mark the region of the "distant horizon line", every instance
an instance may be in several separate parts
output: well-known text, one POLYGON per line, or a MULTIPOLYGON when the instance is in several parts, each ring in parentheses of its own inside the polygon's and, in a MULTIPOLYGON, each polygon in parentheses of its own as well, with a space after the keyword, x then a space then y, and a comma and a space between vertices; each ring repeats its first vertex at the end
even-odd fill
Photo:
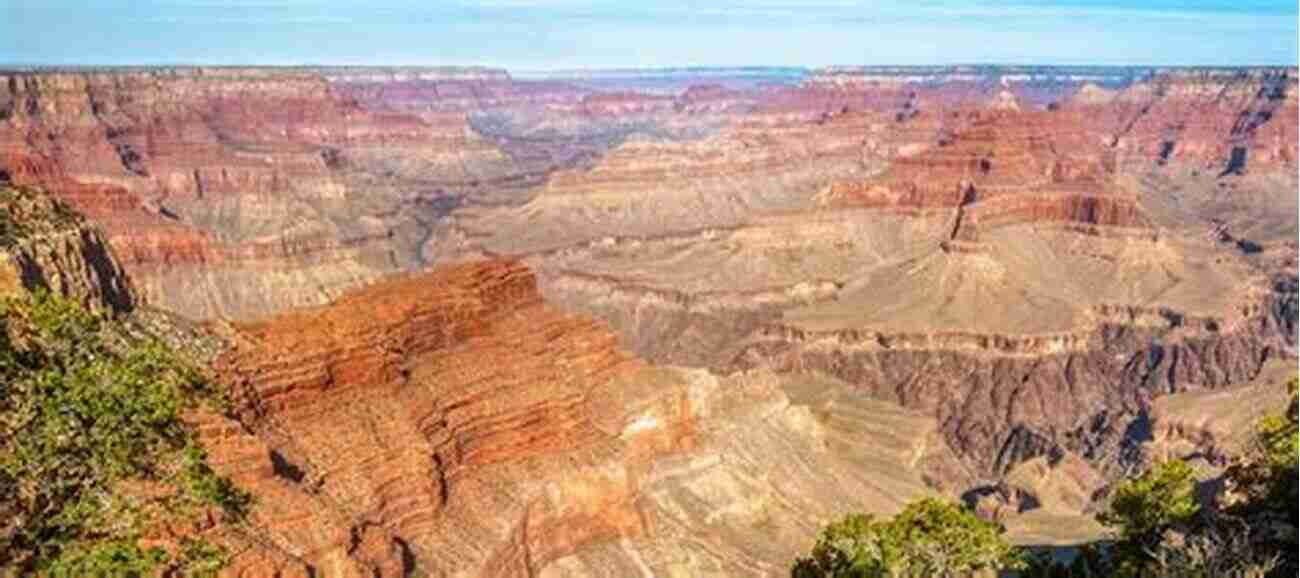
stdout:
POLYGON ((594 67, 515 67, 485 64, 391 64, 253 63, 226 63, 218 64, 187 62, 164 63, 84 64, 12 62, 0 62, 0 71, 31 69, 39 70, 80 69, 96 70, 113 69, 159 69, 182 68, 245 69, 306 69, 443 70, 501 72, 527 74, 579 74, 586 73, 714 71, 764 72, 785 71, 811 72, 822 71, 951 69, 1029 69, 1096 70, 1100 69, 1131 70, 1192 69, 1197 70, 1221 70, 1283 68, 1298 69, 1300 63, 1204 64, 1189 63, 1175 64, 1046 64, 1015 62, 972 62, 929 64, 842 64, 820 65, 675 65, 594 67))

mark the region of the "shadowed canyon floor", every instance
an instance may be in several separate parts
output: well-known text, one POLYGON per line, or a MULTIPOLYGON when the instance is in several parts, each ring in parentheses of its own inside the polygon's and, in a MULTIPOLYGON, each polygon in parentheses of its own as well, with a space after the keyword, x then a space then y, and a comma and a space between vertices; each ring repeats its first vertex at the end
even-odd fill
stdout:
MULTIPOLYGON (((238 394, 237 413, 197 416, 215 462, 260 497, 250 529, 221 533, 234 552, 236 576, 716 576, 784 574, 823 522, 851 510, 887 513, 926 493, 965 499, 1024 543, 1068 544, 1098 535, 1088 516, 1110 482, 1162 455, 1216 457, 1254 413, 1197 410, 1220 399, 1269 399, 1280 368, 1294 367, 1297 323, 1297 70, 1006 67, 778 69, 517 78, 493 69, 338 67, 15 70, 0 73, 0 180, 63 198, 88 219, 40 233, 48 243, 6 245, 0 287, 45 285, 120 309, 159 308, 194 320, 223 345, 212 357, 217 376, 238 394)), ((18 220, 42 201, 25 195, 18 220)))

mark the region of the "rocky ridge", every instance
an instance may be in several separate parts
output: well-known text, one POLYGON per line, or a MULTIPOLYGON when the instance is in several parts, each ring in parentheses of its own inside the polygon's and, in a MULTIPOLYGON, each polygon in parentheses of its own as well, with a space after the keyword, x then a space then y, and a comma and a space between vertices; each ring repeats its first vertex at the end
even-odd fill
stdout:
POLYGON ((518 262, 492 260, 376 284, 323 308, 231 328, 232 347, 217 361, 218 373, 240 393, 239 428, 212 422, 203 429, 217 467, 264 498, 267 507, 255 509, 251 532, 231 539, 242 553, 231 575, 264 575, 272 568, 284 575, 405 575, 415 570, 437 576, 607 575, 635 559, 656 569, 727 574, 743 571, 779 572, 816 527, 807 517, 829 517, 845 502, 890 512, 909 496, 926 493, 922 472, 958 465, 941 447, 914 446, 917 441, 935 443, 934 434, 888 442, 897 451, 864 462, 857 452, 864 439, 888 439, 886 419, 909 421, 912 431, 925 431, 927 419, 882 404, 866 407, 813 385, 794 386, 768 371, 720 377, 698 370, 652 367, 619 350, 614 336, 592 321, 560 312, 542 303, 533 276, 518 262), (744 527, 759 517, 771 520, 780 537, 758 546, 744 527), (707 547, 693 546, 701 523, 732 527, 707 547), (596 553, 613 542, 623 544, 618 552, 596 553), (882 464, 892 473, 885 478, 873 472, 882 464))
MULTIPOLYGON (((701 370, 653 367, 618 349, 615 337, 592 319, 566 314, 542 303, 535 277, 519 262, 498 260, 380 282, 324 308, 305 310, 260 323, 192 325, 139 303, 123 275, 114 287, 132 308, 112 310, 127 325, 167 338, 212 364, 214 376, 233 396, 228 414, 195 408, 186 419, 196 424, 213 466, 257 497, 249 520, 233 526, 216 514, 193 527, 161 529, 161 536, 201 534, 227 547, 233 559, 226 576, 455 576, 608 575, 636 565, 660 572, 712 573, 779 572, 824 520, 846 503, 877 511, 894 511, 909 497, 928 493, 926 477, 956 464, 928 419, 885 404, 834 393, 843 389, 758 371, 718 377, 701 370), (779 529, 777 538, 755 543, 748 527, 760 519, 779 529), (707 527, 729 529, 706 544, 695 542, 707 527), (900 426, 913 433, 904 439, 889 433, 900 426), (867 460, 861 448, 879 442, 867 460)), ((96 308, 111 308, 92 266, 101 259, 109 271, 122 271, 109 247, 101 253, 74 251, 76 237, 101 238, 79 214, 36 189, 4 188, 5 254, 50 274, 7 290, 54 289, 96 308)))
POLYGON ((132 311, 138 305, 130 281, 112 254, 107 241, 100 232, 67 206, 37 190, 0 182, 0 294, 22 291, 46 290, 80 302, 88 308, 123 313, 132 311))
POLYGON ((845 507, 815 498, 848 487, 874 512, 947 479, 1007 520, 1074 515, 1106 480, 1149 459, 1138 437, 1164 395, 1247 382, 1296 346, 1296 75, 1293 69, 1140 71, 1116 77, 1105 70, 827 70, 793 83, 755 84, 559 78, 522 81, 494 71, 360 68, 16 72, 0 85, 0 169, 13 182, 43 185, 106 227, 106 237, 151 302, 197 317, 255 318, 332 299, 396 271, 463 262, 440 273, 383 282, 328 307, 229 328, 223 372, 245 395, 242 418, 204 424, 225 467, 269 498, 254 535, 241 537, 237 574, 373 573, 614 575, 649 566, 656 573, 778 573, 820 519, 845 507), (879 436, 898 426, 926 431, 924 449, 879 436), (863 434, 890 451, 887 463, 864 463, 863 434), (753 526, 791 529, 773 546, 753 543, 753 526))

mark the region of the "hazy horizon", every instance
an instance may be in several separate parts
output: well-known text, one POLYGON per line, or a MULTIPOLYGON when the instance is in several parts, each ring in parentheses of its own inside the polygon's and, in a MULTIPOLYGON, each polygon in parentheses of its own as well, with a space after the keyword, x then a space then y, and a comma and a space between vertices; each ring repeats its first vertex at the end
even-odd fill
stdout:
POLYGON ((1176 64, 1168 65, 1146 64, 1038 64, 1019 62, 1010 62, 923 64, 833 64, 814 66, 782 65, 713 65, 567 68, 563 67, 520 69, 483 63, 457 64, 395 64, 373 63, 327 64, 306 62, 285 64, 233 63, 212 64, 195 62, 164 62, 145 64, 108 64, 96 63, 70 64, 0 61, 0 70, 114 70, 196 68, 215 69, 321 69, 357 69, 464 70, 503 71, 518 77, 562 77, 569 75, 623 73, 636 74, 744 71, 761 72, 785 71, 790 73, 811 74, 820 71, 840 69, 880 70, 894 68, 924 70, 938 70, 1043 68, 1061 71, 1095 72, 1129 70, 1219 70, 1300 68, 1299 64, 1176 64))
POLYGON ((360 0, 145 0, 137 2, 103 2, 84 6, 74 0, 5 0, 0 30, 0 64, 12 66, 245 65, 288 66, 484 66, 523 72, 681 68, 794 67, 812 69, 829 66, 1068 65, 1160 67, 1179 66, 1296 66, 1298 4, 1274 0, 1148 0, 998 0, 993 2, 865 0, 666 1, 645 5, 625 0, 500 0, 443 2, 431 7, 412 0, 367 3, 360 0))

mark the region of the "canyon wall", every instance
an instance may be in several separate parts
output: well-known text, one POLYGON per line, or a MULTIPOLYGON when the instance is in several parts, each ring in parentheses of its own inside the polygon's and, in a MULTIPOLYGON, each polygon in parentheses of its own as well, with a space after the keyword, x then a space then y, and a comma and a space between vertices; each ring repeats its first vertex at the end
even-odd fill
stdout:
POLYGON ((230 325, 226 337, 232 345, 216 362, 218 375, 238 394, 235 421, 210 419, 202 429, 217 468, 260 497, 250 524, 222 534, 238 555, 229 575, 403 576, 418 571, 430 576, 532 576, 556 562, 562 575, 605 575, 635 560, 663 571, 780 572, 823 520, 847 504, 887 513, 927 491, 925 477, 960 479, 961 467, 940 445, 931 421, 899 409, 840 398, 826 384, 794 385, 767 371, 717 377, 701 370, 650 366, 617 348, 615 336, 590 319, 566 314, 542 303, 535 277, 517 261, 489 261, 440 269, 434 273, 382 281, 328 305, 258 323, 230 325), (762 546, 745 528, 760 517, 771 519, 778 529, 762 546), (893 419, 922 435, 896 439, 873 423, 893 419), (706 530, 701 524, 729 528, 706 546, 695 543, 706 530), (619 550, 591 559, 608 544, 622 544, 619 550), (873 443, 881 444, 866 463, 861 452, 873 443))
MULTIPOLYGON (((19 187, 41 186, 87 216, 6 246, 0 286, 46 286, 120 311, 151 305, 209 323, 218 377, 237 394, 237 413, 195 416, 220 468, 261 497, 251 525, 211 528, 237 553, 231 575, 555 576, 783 573, 822 522, 850 508, 885 513, 924 493, 1008 495, 1065 478, 1071 488, 1049 514, 1085 509, 1093 491, 1148 459, 1142 440, 1163 396, 1248 382, 1276 359, 1293 359, 1296 341, 1297 77, 1295 69, 1161 70, 1026 67, 840 68, 754 79, 740 75, 516 78, 497 70, 344 67, 319 69, 199 68, 4 72, 0 84, 0 178, 19 187)), ((61 205, 5 197, 10 212, 61 214, 61 205)))
POLYGON ((437 213, 436 201, 444 192, 505 170, 510 164, 504 155, 469 132, 462 113, 427 119, 364 109, 317 73, 305 70, 215 68, 211 69, 149 69, 5 74, 0 84, 0 167, 15 184, 41 184, 101 224, 145 295, 160 305, 194 317, 248 317, 324 301, 344 289, 418 262, 417 246, 427 231, 417 220, 437 213), (403 172, 427 175, 419 183, 388 176, 403 172))
MULTIPOLYGON (((555 75, 522 81, 493 69, 342 67, 318 69, 232 68, 122 69, 6 72, 0 84, 0 169, 16 184, 41 184, 101 224, 146 296, 156 303, 192 317, 247 319, 323 301, 384 274, 483 255, 532 253, 612 236, 658 236, 746 224, 765 212, 808 209, 829 198, 857 195, 864 203, 910 206, 936 195, 960 205, 963 168, 923 150, 945 146, 954 134, 1011 147, 1043 140, 1072 157, 1047 169, 1007 149, 992 167, 995 172, 1024 170, 1020 184, 1064 183, 1151 168, 1254 175, 1294 169, 1295 73, 1287 69, 1172 71, 1078 67, 842 68, 750 78, 739 74, 588 77, 555 75), (894 173, 947 171, 952 180, 851 192, 886 166, 894 173), (999 125, 988 114, 1014 116, 999 125)), ((1049 198, 1031 208, 1009 210, 1055 211, 1049 198)))
POLYGON ((112 253, 103 234, 72 209, 38 190, 0 182, 0 294, 22 291, 48 291, 78 302, 89 309, 123 313, 131 312, 138 304, 131 282, 112 253))

